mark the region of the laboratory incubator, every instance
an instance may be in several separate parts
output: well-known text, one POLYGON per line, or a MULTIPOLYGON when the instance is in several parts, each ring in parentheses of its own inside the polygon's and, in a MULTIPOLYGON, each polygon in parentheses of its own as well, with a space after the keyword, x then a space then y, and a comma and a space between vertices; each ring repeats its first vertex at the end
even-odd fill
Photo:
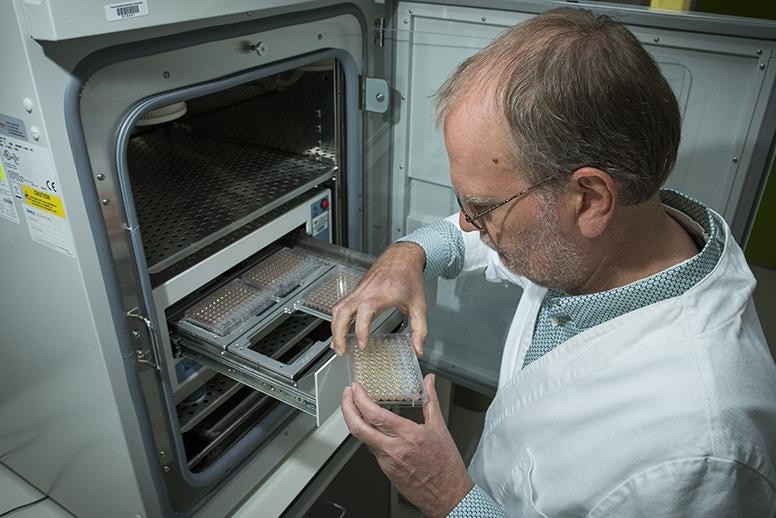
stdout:
MULTIPOLYGON (((232 2, 135 0, 10 0, 0 4, 0 251, 0 323, 3 358, 0 385, 0 514, 21 505, 56 516, 303 516, 356 450, 338 408, 343 388, 353 377, 346 361, 331 352, 331 307, 355 288, 375 258, 394 239, 457 210, 439 128, 434 127, 433 93, 459 62, 486 45, 503 30, 563 1, 414 2, 237 0, 232 2)), ((772 157, 776 118, 776 32, 769 22, 574 2, 623 21, 654 56, 675 91, 683 113, 683 136, 677 167, 667 184, 702 200, 727 218, 738 241, 745 241, 772 157)), ((496 390, 501 347, 520 292, 515 286, 485 285, 465 275, 429 284, 431 332, 419 368, 486 395, 496 390), (484 297, 500 309, 485 313, 484 297)), ((407 333, 407 322, 398 311, 387 311, 373 322, 375 337, 407 333)), ((423 404, 422 386, 386 391, 386 401, 423 404)))

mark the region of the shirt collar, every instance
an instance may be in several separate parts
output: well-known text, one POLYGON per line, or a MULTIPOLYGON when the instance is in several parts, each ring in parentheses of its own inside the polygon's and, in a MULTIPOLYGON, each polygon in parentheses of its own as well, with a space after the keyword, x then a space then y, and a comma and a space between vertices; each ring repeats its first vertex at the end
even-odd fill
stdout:
POLYGON ((692 236, 701 249, 699 253, 683 262, 631 284, 603 292, 581 295, 568 295, 559 290, 550 289, 545 297, 543 314, 554 323, 559 321, 579 332, 641 307, 682 294, 703 279, 716 265, 722 252, 723 244, 722 227, 715 220, 712 211, 700 202, 674 190, 660 190, 660 198, 666 209, 692 236))

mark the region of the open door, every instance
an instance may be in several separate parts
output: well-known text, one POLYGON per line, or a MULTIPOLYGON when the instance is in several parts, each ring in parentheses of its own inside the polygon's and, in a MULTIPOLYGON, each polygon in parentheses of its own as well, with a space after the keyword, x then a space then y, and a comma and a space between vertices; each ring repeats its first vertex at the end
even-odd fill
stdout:
MULTIPOLYGON (((677 165, 666 185, 695 197, 725 216, 738 240, 744 237, 751 209, 767 167, 768 151, 774 136, 774 60, 776 44, 771 25, 750 20, 651 11, 647 8, 596 6, 590 9, 623 21, 654 56, 678 98, 683 117, 683 134, 677 165)), ((504 3, 484 2, 475 7, 433 1, 421 3, 399 2, 393 27, 386 31, 386 41, 391 40, 394 57, 395 111, 391 167, 392 181, 391 239, 395 239, 420 227, 458 211, 449 180, 447 159, 440 130, 434 127, 434 92, 461 61, 482 48, 505 29, 555 5, 544 2, 514 2, 514 9, 505 10, 504 3)), ((487 285, 479 274, 466 274, 453 281, 440 279, 429 313, 429 332, 422 364, 460 384, 488 393, 496 389, 503 342, 521 292, 513 285, 487 285)))

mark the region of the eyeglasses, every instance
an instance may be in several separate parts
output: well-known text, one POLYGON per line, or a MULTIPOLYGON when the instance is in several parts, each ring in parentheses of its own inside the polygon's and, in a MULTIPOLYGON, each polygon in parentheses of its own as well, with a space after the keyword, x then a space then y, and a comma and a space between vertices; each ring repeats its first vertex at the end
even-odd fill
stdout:
POLYGON ((541 185, 558 175, 557 173, 543 179, 535 184, 477 213, 471 214, 466 209, 458 194, 456 194, 456 198, 457 202, 466 222, 472 225, 479 230, 483 230, 484 228, 479 220, 484 216, 505 205, 515 200, 524 196, 541 185))

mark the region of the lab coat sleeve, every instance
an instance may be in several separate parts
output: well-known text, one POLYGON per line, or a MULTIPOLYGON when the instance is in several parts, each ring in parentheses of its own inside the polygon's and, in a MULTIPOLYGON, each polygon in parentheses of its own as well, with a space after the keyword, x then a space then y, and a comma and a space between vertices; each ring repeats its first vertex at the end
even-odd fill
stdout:
POLYGON ((475 485, 466 496, 451 512, 447 518, 506 518, 506 515, 501 507, 481 488, 475 485))
POLYGON ((457 213, 442 220, 420 228, 397 240, 397 242, 413 242, 422 247, 426 255, 426 265, 423 276, 427 279, 434 279, 440 276, 447 278, 454 278, 462 271, 480 270, 488 267, 493 260, 488 247, 481 241, 477 232, 463 232, 458 224, 458 217, 457 213))
POLYGON ((698 457, 673 460, 647 469, 625 480, 599 501, 587 516, 593 518, 617 516, 621 518, 667 516, 681 516, 687 518, 728 517, 743 518, 769 517, 776 516, 776 492, 773 485, 764 475, 741 463, 726 459, 711 457, 698 457))

